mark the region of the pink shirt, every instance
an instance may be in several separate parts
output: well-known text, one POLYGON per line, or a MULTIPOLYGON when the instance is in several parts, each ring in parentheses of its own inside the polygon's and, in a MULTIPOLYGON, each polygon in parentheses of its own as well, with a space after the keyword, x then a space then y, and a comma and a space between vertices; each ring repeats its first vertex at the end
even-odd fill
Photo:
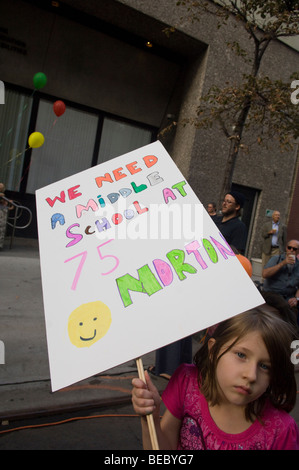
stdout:
POLYGON ((299 432, 297 424, 291 416, 284 411, 276 409, 269 402, 265 407, 262 417, 263 425, 257 420, 245 431, 239 434, 228 434, 220 430, 211 417, 206 399, 199 390, 197 379, 197 368, 193 365, 182 364, 172 376, 162 396, 163 401, 168 410, 177 418, 182 421, 178 445, 179 450, 236 450, 240 449, 249 450, 299 450, 299 432))

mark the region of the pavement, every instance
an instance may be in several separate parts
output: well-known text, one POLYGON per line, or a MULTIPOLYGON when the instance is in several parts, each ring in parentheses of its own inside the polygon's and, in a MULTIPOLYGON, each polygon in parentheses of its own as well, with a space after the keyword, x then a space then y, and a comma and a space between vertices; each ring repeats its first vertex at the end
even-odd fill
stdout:
MULTIPOLYGON (((93 408, 109 407, 131 403, 131 379, 138 376, 136 361, 131 361, 53 393, 51 387, 43 306, 40 266, 38 240, 15 238, 10 249, 10 240, 6 239, 4 247, 0 252, 0 397, 0 426, 15 420, 38 417, 93 408)), ((163 377, 151 375, 152 380, 161 393, 169 382, 163 377)), ((155 364, 155 351, 142 357, 144 369, 155 364)), ((299 399, 297 405, 291 413, 299 426, 299 399)), ((194 350, 198 348, 198 341, 195 336, 193 343, 194 350)), ((299 370, 297 370, 296 377, 299 391, 299 370)))
MULTIPOLYGON (((0 392, 0 424, 9 421, 38 416, 61 413, 94 408, 115 406, 131 402, 131 379, 138 376, 137 367, 134 360, 53 393, 51 389, 42 293, 39 252, 37 240, 15 238, 11 249, 10 240, 6 240, 3 248, 0 252, 0 392)), ((144 369, 155 364, 155 351, 142 357, 144 369)), ((163 391, 167 383, 167 379, 151 375, 153 381, 159 390, 163 391)))

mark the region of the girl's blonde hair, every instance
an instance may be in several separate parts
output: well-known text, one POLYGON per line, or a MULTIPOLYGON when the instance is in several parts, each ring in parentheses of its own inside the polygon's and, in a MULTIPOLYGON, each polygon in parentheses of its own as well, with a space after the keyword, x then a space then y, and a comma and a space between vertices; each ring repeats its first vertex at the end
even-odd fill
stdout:
POLYGON ((247 419, 260 418, 267 398, 277 408, 286 410, 288 413, 294 407, 296 400, 296 382, 294 374, 294 366, 291 361, 291 343, 296 337, 296 333, 293 327, 278 316, 271 307, 264 304, 263 306, 250 310, 225 321, 219 324, 212 335, 215 341, 209 352, 207 340, 194 357, 194 362, 198 368, 199 374, 199 386, 207 401, 213 406, 219 403, 219 396, 216 378, 216 368, 220 358, 238 342, 244 336, 254 331, 258 331, 261 335, 269 354, 271 363, 270 374, 270 384, 266 392, 254 402, 248 404, 245 413, 247 419), (230 344, 221 355, 220 350, 227 344, 230 344))

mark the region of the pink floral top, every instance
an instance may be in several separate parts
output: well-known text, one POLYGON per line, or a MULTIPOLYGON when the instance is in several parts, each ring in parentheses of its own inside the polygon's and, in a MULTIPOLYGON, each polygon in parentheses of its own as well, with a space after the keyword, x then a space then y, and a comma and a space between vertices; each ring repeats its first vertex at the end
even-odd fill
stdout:
POLYGON ((289 414, 275 408, 269 403, 265 407, 262 418, 263 425, 257 420, 245 431, 239 434, 228 434, 220 430, 211 417, 206 399, 199 390, 197 379, 197 368, 193 365, 184 364, 179 367, 171 378, 162 396, 163 401, 168 410, 177 418, 182 421, 178 445, 178 449, 183 450, 236 450, 240 449, 247 450, 299 450, 299 432, 297 424, 289 414))

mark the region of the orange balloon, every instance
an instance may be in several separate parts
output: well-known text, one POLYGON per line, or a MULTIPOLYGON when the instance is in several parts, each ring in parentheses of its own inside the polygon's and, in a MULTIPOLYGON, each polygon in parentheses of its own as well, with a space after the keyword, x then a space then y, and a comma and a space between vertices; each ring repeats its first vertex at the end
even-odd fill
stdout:
POLYGON ((251 263, 249 259, 242 255, 238 254, 236 256, 246 271, 249 276, 251 277, 252 275, 252 267, 251 263))

